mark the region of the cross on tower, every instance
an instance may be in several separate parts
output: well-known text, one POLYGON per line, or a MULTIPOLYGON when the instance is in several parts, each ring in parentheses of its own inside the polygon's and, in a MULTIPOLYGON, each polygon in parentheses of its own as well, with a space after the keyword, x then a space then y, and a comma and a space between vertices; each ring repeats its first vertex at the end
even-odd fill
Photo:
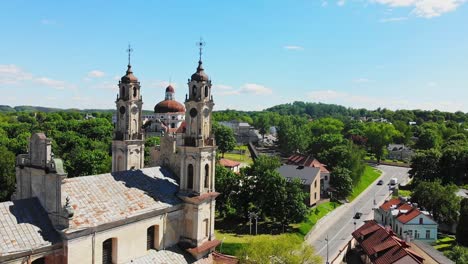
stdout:
POLYGON ((202 51, 203 47, 207 44, 202 40, 204 39, 200 38, 200 41, 195 44, 199 47, 199 59, 201 62, 202 51))
POLYGON ((132 50, 130 43, 128 46, 128 49, 126 50, 128 54, 128 65, 130 65, 131 57, 131 52, 133 52, 133 48, 132 50))

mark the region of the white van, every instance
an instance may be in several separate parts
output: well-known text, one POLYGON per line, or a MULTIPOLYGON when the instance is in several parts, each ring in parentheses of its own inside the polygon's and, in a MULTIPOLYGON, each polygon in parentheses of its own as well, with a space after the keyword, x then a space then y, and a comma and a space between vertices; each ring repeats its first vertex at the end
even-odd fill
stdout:
POLYGON ((398 183, 398 179, 396 178, 391 178, 390 181, 390 185, 396 185, 398 183))

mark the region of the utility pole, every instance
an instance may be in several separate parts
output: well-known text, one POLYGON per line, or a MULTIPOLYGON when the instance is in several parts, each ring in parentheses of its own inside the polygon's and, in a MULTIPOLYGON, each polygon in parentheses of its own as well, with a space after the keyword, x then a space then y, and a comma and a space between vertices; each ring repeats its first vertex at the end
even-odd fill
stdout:
POLYGON ((327 245, 326 244, 327 248, 326 246, 327 251, 326 264, 329 264, 329 246, 328 248, 329 244, 328 234, 327 232, 326 239, 325 238, 327 245))

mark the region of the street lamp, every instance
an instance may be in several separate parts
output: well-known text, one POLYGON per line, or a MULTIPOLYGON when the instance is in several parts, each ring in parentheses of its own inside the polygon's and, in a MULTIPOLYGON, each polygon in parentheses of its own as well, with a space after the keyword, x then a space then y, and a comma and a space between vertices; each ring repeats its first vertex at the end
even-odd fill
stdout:
POLYGON ((329 264, 329 249, 328 244, 329 240, 328 237, 328 233, 325 240, 327 244, 326 246, 328 247, 326 247, 327 251, 326 254, 327 252, 327 258, 326 256, 327 261, 326 259, 326 264, 329 264))

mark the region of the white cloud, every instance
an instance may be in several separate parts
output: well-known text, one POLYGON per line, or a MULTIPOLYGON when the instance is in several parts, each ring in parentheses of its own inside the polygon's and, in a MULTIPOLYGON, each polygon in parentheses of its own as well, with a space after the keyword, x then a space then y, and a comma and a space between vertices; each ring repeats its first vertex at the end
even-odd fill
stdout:
POLYGON ((29 73, 24 71, 24 70, 17 66, 12 64, 6 65, 0 65, 0 85, 7 85, 18 84, 23 81, 32 79, 32 74, 29 73))
POLYGON ((380 23, 385 23, 396 22, 403 21, 408 19, 408 17, 393 17, 391 18, 384 18, 379 20, 380 23))
POLYGON ((251 83, 246 83, 240 88, 239 93, 243 93, 259 95, 272 94, 272 89, 259 84, 251 83))
POLYGON ((342 6, 345 5, 345 0, 338 0, 337 3, 338 6, 342 6))
POLYGON ((283 48, 287 50, 291 50, 298 51, 303 50, 305 49, 301 46, 293 45, 287 45, 283 47, 283 48))
POLYGON ((90 78, 100 78, 105 76, 105 73, 102 71, 96 70, 92 70, 94 71, 91 71, 86 75, 90 78))
POLYGON ((46 86, 55 88, 56 89, 61 90, 65 89, 68 85, 63 81, 51 79, 52 78, 42 77, 38 77, 40 78, 35 78, 33 81, 38 84, 46 86))
POLYGON ((467 1, 465 0, 369 0, 372 2, 390 6, 393 7, 408 7, 413 8, 411 12, 413 14, 420 17, 430 18, 439 16, 445 13, 453 11, 457 9, 461 5, 467 1))
POLYGON ((220 84, 216 84, 218 85, 213 85, 212 89, 219 90, 232 90, 233 88, 232 86, 220 84))

